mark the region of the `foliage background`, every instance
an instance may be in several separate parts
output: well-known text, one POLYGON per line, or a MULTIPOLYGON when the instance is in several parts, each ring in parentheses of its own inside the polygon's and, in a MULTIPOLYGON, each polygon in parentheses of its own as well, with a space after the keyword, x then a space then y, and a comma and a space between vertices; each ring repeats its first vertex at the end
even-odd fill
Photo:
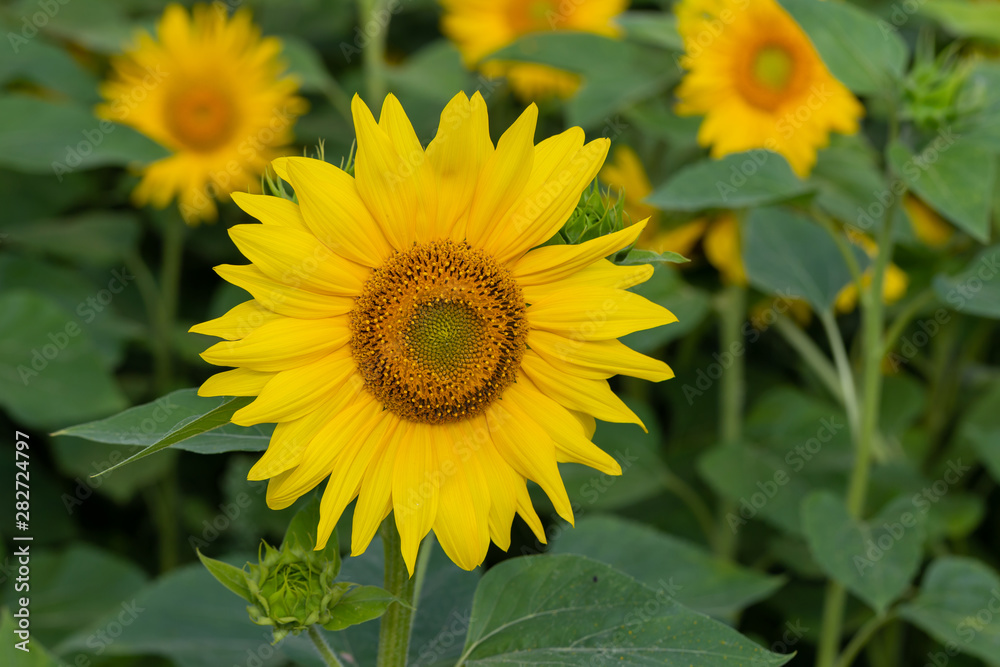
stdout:
MULTIPOLYGON (((678 378, 658 386, 623 381, 616 387, 651 429, 645 437, 634 427, 602 423, 595 441, 622 461, 625 476, 613 479, 569 464, 563 469, 579 522, 572 531, 549 515, 550 552, 584 554, 612 565, 695 610, 721 619, 776 653, 798 652, 793 664, 812 662, 829 578, 847 586, 846 637, 887 609, 858 665, 999 664, 1000 626, 989 600, 1000 599, 997 480, 1000 476, 1000 381, 996 323, 1000 307, 994 237, 1000 90, 1000 15, 995 4, 945 0, 843 4, 785 0, 837 76, 869 104, 869 118, 860 136, 834 137, 809 180, 799 181, 775 158, 741 180, 737 172, 752 155, 709 161, 695 140, 699 118, 679 118, 671 109, 681 47, 667 3, 637 3, 622 21, 628 38, 618 42, 586 35, 550 35, 513 44, 507 54, 581 71, 586 84, 573 99, 542 101, 539 138, 573 125, 637 149, 654 185, 653 201, 668 227, 712 209, 739 209, 750 294, 724 285, 698 250, 690 267, 661 266, 640 292, 674 310, 681 322, 625 341, 669 361, 678 378), (889 321, 899 323, 887 373, 865 526, 847 516, 842 502, 854 458, 845 412, 830 385, 830 349, 822 315, 800 325, 778 314, 769 295, 793 292, 827 305, 850 277, 834 242, 812 218, 851 223, 892 190, 881 171, 888 103, 912 112, 924 98, 885 99, 886 82, 913 93, 912 57, 922 30, 937 53, 953 47, 971 65, 962 85, 977 109, 954 126, 957 139, 908 184, 960 232, 943 250, 920 244, 901 212, 895 261, 909 276, 908 296, 889 308, 889 321), (719 433, 725 410, 745 393, 745 420, 735 433, 719 433), (718 333, 725 321, 737 325, 744 348, 736 351, 718 333), (919 527, 894 528, 907 510, 919 518, 919 527), (873 577, 858 571, 857 556, 871 560, 873 577)), ((246 216, 224 204, 218 224, 183 229, 183 267, 176 295, 155 296, 166 236, 181 226, 176 208, 135 210, 127 201, 136 178, 127 165, 157 158, 161 149, 126 127, 103 128, 91 113, 108 59, 138 27, 150 28, 163 5, 150 0, 38 2, 7 3, 0 15, 0 166, 0 403, 4 433, 0 475, 14 479, 14 431, 31 435, 32 635, 49 653, 31 664, 156 665, 319 664, 301 637, 271 648, 269 630, 248 624, 242 605, 196 564, 194 546, 236 564, 252 557, 261 538, 278 541, 294 510, 268 511, 261 484, 245 481, 255 454, 231 450, 231 440, 203 436, 95 479, 92 475, 134 453, 138 447, 49 434, 200 383, 212 372, 197 356, 209 340, 186 330, 245 299, 241 291, 218 280, 210 267, 240 260, 225 230, 246 216)), ((354 132, 344 113, 350 95, 364 87, 360 53, 368 40, 353 5, 333 0, 248 1, 265 33, 279 35, 312 109, 296 126, 297 143, 311 153, 321 141, 330 162, 350 153, 354 132)), ((467 71, 438 29, 440 8, 425 0, 392 2, 385 75, 424 140, 432 136, 441 107, 458 90, 484 93, 495 138, 524 107, 501 82, 467 71)), ((477 573, 463 573, 435 552, 410 655, 417 664, 451 664, 464 641, 477 573)), ((136 442, 150 442, 186 415, 189 393, 171 394, 128 425, 136 442)), ((334 638, 337 648, 370 663, 377 624, 367 624, 334 638)), ((345 559, 344 575, 372 585, 381 581, 381 551, 376 545, 361 559, 345 559)), ((898 171, 933 137, 912 124, 889 154, 898 171)), ((518 522, 510 554, 491 551, 486 565, 547 550, 518 522)), ((860 317, 856 311, 835 319, 852 360, 858 359, 860 317)), ((2 601, 12 606, 17 565, 4 539, 2 601)), ((268 432, 260 428, 237 448, 262 451, 268 432)), ((2 512, 3 536, 15 534, 13 511, 2 512)), ((29 664, 9 651, 6 631, 3 664, 29 664)))

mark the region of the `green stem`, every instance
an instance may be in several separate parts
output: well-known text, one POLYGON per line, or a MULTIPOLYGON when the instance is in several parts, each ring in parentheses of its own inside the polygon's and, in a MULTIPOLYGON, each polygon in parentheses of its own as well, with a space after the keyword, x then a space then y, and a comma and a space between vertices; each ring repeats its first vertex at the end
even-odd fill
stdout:
POLYGON ((883 616, 875 616, 859 628, 841 654, 836 664, 839 667, 850 667, 860 651, 878 630, 895 617, 894 613, 890 613, 883 616))
MULTIPOLYGON (((410 577, 402 556, 400 537, 393 517, 389 517, 383 524, 380 530, 383 542, 385 561, 384 588, 399 600, 390 605, 381 619, 377 660, 377 667, 406 667, 414 609, 414 597, 416 577, 410 577)), ((416 569, 420 570, 420 562, 416 569)))
POLYGON ((933 289, 928 288, 912 299, 909 300, 895 318, 889 328, 885 336, 885 348, 882 355, 888 354, 905 329, 917 314, 925 307, 935 302, 937 297, 933 289))
POLYGON ((842 405, 845 401, 840 378, 836 369, 826 355, 804 331, 786 316, 780 314, 774 324, 775 329, 798 354, 815 373, 818 378, 827 389, 842 405))
POLYGON ((386 94, 386 87, 384 71, 385 62, 384 57, 390 14, 382 0, 358 0, 359 18, 361 29, 367 35, 366 27, 371 24, 378 26, 370 37, 369 44, 363 49, 363 67, 367 92, 369 96, 369 104, 374 104, 377 100, 380 104, 386 94))
MULTIPOLYGON (((746 316, 746 287, 739 285, 731 285, 725 289, 718 300, 720 345, 723 358, 732 357, 731 367, 724 370, 721 380, 720 395, 720 441, 726 445, 738 445, 743 439, 743 411, 745 396, 745 345, 742 326, 746 316)), ((731 559, 737 551, 736 533, 730 527, 726 518, 736 510, 736 502, 730 499, 722 501, 716 529, 715 550, 718 555, 731 559)))
POLYGON ((684 503, 694 515, 707 539, 710 543, 715 537, 715 524, 710 510, 695 490, 681 478, 669 469, 665 469, 661 476, 664 487, 684 503))
POLYGON ((178 219, 167 219, 164 228, 161 265, 160 270, 160 294, 158 314, 154 321, 159 343, 165 351, 155 372, 158 396, 166 393, 171 389, 172 377, 172 341, 174 322, 176 316, 183 251, 183 245, 186 228, 178 219))
POLYGON ((308 629, 308 634, 321 658, 328 667, 343 667, 341 662, 334 653, 316 625, 311 625, 308 629))
POLYGON ((144 305, 149 323, 150 333, 149 337, 153 358, 155 385, 157 392, 166 382, 167 370, 170 366, 170 349, 169 342, 162 337, 162 328, 159 324, 162 310, 160 291, 155 278, 149 267, 138 252, 133 252, 126 259, 126 267, 134 276, 139 293, 144 305))
POLYGON ((824 311, 818 315, 829 341, 834 359, 844 405, 853 440, 858 443, 860 433, 860 422, 857 392, 852 370, 848 359, 845 344, 834 317, 830 311, 824 311))

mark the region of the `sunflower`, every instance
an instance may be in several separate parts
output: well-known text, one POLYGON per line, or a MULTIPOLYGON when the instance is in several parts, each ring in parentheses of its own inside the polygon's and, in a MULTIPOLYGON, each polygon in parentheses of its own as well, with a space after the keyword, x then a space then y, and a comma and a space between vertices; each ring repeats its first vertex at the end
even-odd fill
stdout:
POLYGON ((259 29, 252 24, 249 12, 241 9, 230 19, 217 7, 197 4, 190 15, 181 5, 169 4, 156 27, 156 38, 141 31, 133 48, 112 60, 112 74, 99 90, 106 101, 95 109, 99 117, 133 127, 171 151, 170 156, 146 166, 132 197, 137 205, 151 204, 162 209, 177 196, 183 218, 190 224, 217 218, 213 196, 238 191, 259 190, 259 177, 265 166, 291 142, 294 122, 305 110, 305 101, 295 95, 298 85, 294 79, 282 76, 284 66, 278 57, 283 45, 275 38, 261 38, 259 29))
POLYGON ((574 94, 580 83, 576 74, 541 64, 518 63, 485 59, 492 53, 512 43, 524 35, 543 31, 564 30, 592 33, 616 38, 621 30, 611 21, 627 7, 627 0, 574 0, 570 4, 563 0, 441 0, 445 12, 442 21, 442 31, 456 44, 466 65, 491 78, 505 76, 519 98, 530 100, 554 96, 565 98, 574 94))
POLYGON ((675 9, 686 53, 680 62, 687 71, 677 90, 677 112, 682 115, 705 115, 698 134, 699 144, 710 147, 713 158, 756 148, 765 148, 783 155, 800 178, 807 176, 815 163, 817 149, 827 146, 831 130, 847 134, 855 133, 864 107, 828 70, 805 33, 775 0, 681 0, 675 9))
POLYGON ((939 248, 948 244, 954 234, 954 228, 922 200, 912 194, 906 194, 902 203, 904 209, 911 223, 915 236, 928 247, 939 248))
POLYGON ((278 423, 266 452, 248 474, 251 480, 270 479, 266 497, 270 508, 284 509, 327 477, 316 544, 323 547, 345 508, 356 497, 351 552, 363 553, 381 522, 392 512, 401 537, 402 555, 412 573, 420 540, 432 529, 449 557, 467 570, 483 562, 490 540, 506 550, 516 512, 544 542, 544 531, 527 492, 526 479, 538 482, 562 517, 571 522, 574 515, 556 463, 568 460, 620 475, 619 463, 591 442, 596 419, 642 424, 638 417, 610 390, 607 378, 621 373, 659 382, 674 375, 666 364, 628 349, 616 337, 677 320, 669 311, 624 289, 650 278, 652 266, 616 266, 605 258, 632 243, 644 228, 642 222, 578 245, 539 246, 558 232, 606 158, 608 139, 585 140, 577 127, 533 145, 537 110, 532 104, 493 146, 483 97, 459 94, 444 108, 436 136, 424 150, 396 97, 386 97, 378 123, 358 96, 351 103, 358 142, 354 177, 327 163, 309 158, 281 158, 272 163, 276 172, 294 188, 298 203, 263 195, 233 194, 238 206, 264 224, 236 225, 229 233, 251 265, 217 267, 220 276, 246 290, 255 298, 191 330, 225 338, 201 355, 209 363, 237 368, 211 377, 198 393, 258 397, 232 417, 236 424, 278 423))
MULTIPOLYGON (((890 263, 886 268, 883 279, 882 296, 883 304, 893 304, 904 296, 908 287, 909 279, 906 273, 894 263, 890 263)), ((857 282, 852 281, 843 288, 837 295, 834 306, 838 313, 847 313, 853 311, 857 305, 859 294, 857 282)), ((849 234, 849 240, 854 244, 863 249, 872 260, 877 256, 878 248, 874 240, 867 236, 859 233, 849 234)), ((873 269, 869 267, 861 276, 861 284, 866 287, 871 283, 873 269)))

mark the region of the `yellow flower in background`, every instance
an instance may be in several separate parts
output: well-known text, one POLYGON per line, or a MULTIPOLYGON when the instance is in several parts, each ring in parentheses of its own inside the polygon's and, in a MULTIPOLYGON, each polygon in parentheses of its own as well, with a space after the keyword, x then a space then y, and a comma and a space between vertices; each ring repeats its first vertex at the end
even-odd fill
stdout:
POLYGON ((855 133, 864 107, 827 69, 805 32, 775 0, 682 0, 674 7, 686 52, 681 62, 687 71, 677 90, 677 114, 705 116, 698 133, 699 144, 710 147, 713 158, 760 147, 782 154, 799 177, 807 177, 816 161, 817 150, 828 144, 830 132, 855 133))
POLYGON ((556 30, 578 31, 617 37, 621 30, 611 21, 627 7, 627 0, 515 0, 440 0, 444 10, 442 30, 457 46, 467 67, 478 70, 488 77, 506 77, 514 91, 521 99, 530 100, 556 96, 564 98, 571 96, 579 87, 579 78, 576 74, 545 65, 492 60, 485 58, 526 34, 556 30))
MULTIPOLYGON (((909 280, 907 274, 897 265, 891 263, 887 266, 883 281, 882 298, 885 305, 894 303, 905 295, 909 280)), ((834 305, 837 312, 846 313, 853 311, 857 305, 859 294, 857 284, 852 281, 841 290, 837 296, 834 305)), ((870 237, 859 234, 853 234, 849 237, 851 242, 860 247, 873 259, 877 256, 878 249, 876 244, 870 237)), ((867 288, 871 282, 873 269, 869 267, 862 275, 861 280, 863 286, 867 288)))
POLYGON ((703 243, 706 258, 719 272, 724 282, 739 285, 747 285, 747 278, 742 257, 739 224, 735 215, 729 211, 720 214, 709 224, 703 243))
POLYGON ((142 31, 133 48, 112 60, 112 73, 100 90, 105 102, 97 107, 97 116, 133 127, 169 150, 173 154, 143 168, 142 180, 133 193, 134 203, 162 208, 177 197, 182 215, 189 224, 217 218, 214 196, 237 191, 259 191, 260 176, 266 165, 292 141, 294 120, 305 111, 305 100, 295 95, 298 85, 294 79, 281 76, 285 66, 278 57, 282 47, 277 38, 261 38, 259 29, 252 24, 249 12, 241 9, 230 20, 222 8, 196 5, 191 14, 178 4, 168 5, 156 28, 156 38, 142 31))
POLYGON ((914 232, 918 239, 930 247, 942 247, 950 241, 954 233, 954 228, 935 211, 920 199, 908 193, 903 199, 903 206, 911 223, 914 232))
POLYGON ((381 522, 392 512, 411 574, 421 539, 432 529, 449 557, 466 570, 481 564, 491 540, 506 550, 515 513, 522 515, 541 541, 545 535, 526 488, 526 479, 537 481, 566 521, 574 517, 556 462, 575 461, 609 474, 621 474, 618 462, 591 442, 596 419, 641 424, 640 420, 611 390, 606 379, 620 373, 658 382, 674 375, 666 364, 628 349, 617 337, 677 320, 669 311, 624 289, 649 279, 652 266, 617 266, 603 258, 632 243, 644 228, 641 223, 579 245, 538 246, 559 232, 607 156, 607 138, 584 143, 584 132, 576 127, 534 145, 537 108, 532 104, 493 146, 483 97, 458 94, 444 109, 436 138, 424 150, 396 97, 386 97, 378 123, 359 97, 352 104, 357 140, 355 176, 319 160, 296 157, 276 159, 273 169, 294 187, 299 204, 265 195, 233 194, 238 206, 264 223, 232 227, 230 234, 251 265, 217 267, 220 276, 248 291, 255 298, 191 331, 225 338, 201 355, 211 364, 237 367, 209 378, 199 395, 257 396, 232 417, 236 424, 278 423, 266 452, 249 473, 250 480, 269 479, 267 503, 284 509, 327 477, 316 544, 322 548, 347 505, 355 498, 351 553, 363 553, 381 522))

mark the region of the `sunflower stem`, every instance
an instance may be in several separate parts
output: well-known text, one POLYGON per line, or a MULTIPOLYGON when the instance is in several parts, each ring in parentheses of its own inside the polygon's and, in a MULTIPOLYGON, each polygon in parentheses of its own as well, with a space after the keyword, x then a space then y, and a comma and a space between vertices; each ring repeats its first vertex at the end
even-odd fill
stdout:
POLYGON ((344 667, 331 648, 316 625, 311 625, 308 629, 308 635, 320 656, 328 667, 344 667))
POLYGON ((386 8, 383 0, 358 0, 360 30, 370 37, 369 43, 362 52, 366 89, 370 99, 369 103, 383 100, 386 94, 386 87, 384 71, 385 58, 384 60, 386 40, 391 14, 386 8), (367 29, 370 24, 375 26, 374 34, 368 35, 367 29))
MULTIPOLYGON (((739 445, 743 436, 743 411, 745 395, 745 349, 742 328, 746 313, 746 288, 741 285, 731 285, 724 290, 717 303, 719 318, 720 347, 723 358, 728 355, 732 360, 731 366, 722 373, 720 392, 720 441, 726 445, 739 445)), ((731 559, 737 551, 736 532, 731 528, 726 518, 736 511, 736 502, 725 498, 720 507, 719 519, 716 527, 715 550, 718 555, 731 559)))
MULTIPOLYGON (((405 667, 407 659, 414 612, 414 595, 417 578, 410 576, 402 556, 400 536, 392 516, 382 523, 380 531, 383 543, 385 560, 384 588, 399 600, 390 605, 381 619, 377 660, 377 667, 405 667)), ((420 571, 419 561, 415 570, 420 571)))

